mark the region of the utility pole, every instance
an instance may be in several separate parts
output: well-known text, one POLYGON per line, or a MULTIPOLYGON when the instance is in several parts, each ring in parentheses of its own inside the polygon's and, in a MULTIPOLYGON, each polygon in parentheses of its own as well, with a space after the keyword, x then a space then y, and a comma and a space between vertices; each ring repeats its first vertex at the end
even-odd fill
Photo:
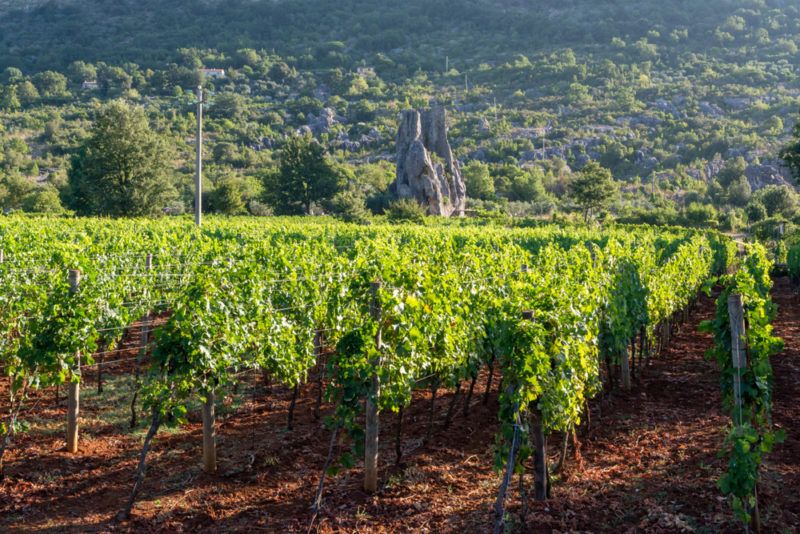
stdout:
POLYGON ((468 76, 466 73, 464 77, 465 83, 465 93, 468 93, 469 91, 468 76))
POLYGON ((543 131, 543 136, 542 140, 543 146, 543 160, 548 159, 547 157, 546 144, 547 138, 546 138, 548 133, 552 128, 552 122, 550 121, 549 120, 543 131))
POLYGON ((200 227, 202 223, 202 157, 203 135, 202 131, 203 127, 203 90, 202 86, 198 86, 197 91, 197 113, 196 153, 195 200, 195 224, 200 227))
POLYGON ((446 64, 445 73, 449 72, 449 56, 446 56, 446 64))
POLYGON ((547 159, 546 158, 546 139, 547 131, 546 127, 542 129, 542 159, 543 160, 547 159))

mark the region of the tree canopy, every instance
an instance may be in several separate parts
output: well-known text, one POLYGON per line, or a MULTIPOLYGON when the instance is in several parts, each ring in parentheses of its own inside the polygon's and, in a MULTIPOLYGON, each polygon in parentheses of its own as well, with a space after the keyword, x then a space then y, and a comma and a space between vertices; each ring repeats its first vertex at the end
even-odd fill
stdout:
POLYGON ((310 214, 315 203, 331 199, 342 187, 342 174, 326 154, 324 148, 309 135, 301 136, 297 135, 290 138, 280 153, 279 168, 277 172, 267 176, 265 183, 266 200, 273 205, 277 213, 288 214, 310 214))
POLYGON ((152 129, 143 108, 130 105, 122 101, 113 101, 98 111, 96 119, 88 137, 73 157, 69 174, 68 205, 77 212, 85 215, 133 216, 159 214, 176 195, 173 183, 171 150, 165 136, 152 129))
POLYGON ((584 213, 584 219, 588 221, 594 210, 608 207, 617 195, 618 189, 609 170, 602 167, 599 163, 591 162, 582 169, 570 183, 570 195, 584 213))

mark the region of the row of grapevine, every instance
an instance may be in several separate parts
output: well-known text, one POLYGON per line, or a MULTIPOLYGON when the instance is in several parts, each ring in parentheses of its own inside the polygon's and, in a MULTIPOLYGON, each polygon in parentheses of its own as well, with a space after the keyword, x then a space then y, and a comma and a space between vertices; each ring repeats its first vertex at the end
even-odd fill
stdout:
POLYGON ((774 429, 771 419, 773 380, 770 358, 782 350, 783 342, 773 335, 772 323, 777 310, 770 297, 772 263, 765 248, 759 244, 746 245, 745 255, 729 274, 720 280, 723 288, 718 298, 714 320, 703 323, 702 328, 713 333, 715 344, 709 353, 716 359, 721 371, 721 386, 725 408, 731 414, 732 424, 725 441, 723 452, 728 459, 728 469, 719 482, 719 487, 726 496, 730 496, 736 514, 744 523, 753 523, 756 531, 760 531, 757 486, 759 469, 765 457, 782 437, 782 432, 774 429))
MULTIPOLYGON (((95 363, 92 355, 116 346, 125 327, 164 309, 168 317, 157 328, 141 382, 141 396, 152 417, 131 502, 143 480, 146 453, 152 438, 166 419, 182 420, 190 402, 199 398, 204 404, 206 469, 214 470, 213 413, 214 397, 247 369, 263 372, 291 388, 305 381, 314 366, 324 366, 328 401, 333 405, 332 432, 347 432, 355 454, 336 459, 345 465, 366 453, 367 488, 374 491, 378 413, 403 411, 416 388, 460 388, 463 381, 474 382, 481 368, 500 369, 503 386, 499 418, 503 424, 497 463, 521 471, 528 449, 519 445, 528 437, 538 454, 537 493, 547 492, 541 459, 545 435, 557 431, 566 432, 580 424, 587 401, 600 390, 603 362, 609 379, 619 367, 623 386, 630 384, 631 346, 646 358, 657 351, 675 316, 690 304, 707 278, 727 263, 729 245, 717 234, 640 228, 598 230, 548 227, 525 229, 450 226, 437 228, 360 227, 328 222, 213 220, 201 231, 182 221, 73 221, 12 219, 0 224, 1 262, 0 326, 3 330, 0 358, 11 385, 13 414, 18 414, 28 390, 67 382, 80 383, 82 367, 95 363), (80 271, 80 285, 70 285, 66 270, 80 271), (318 361, 321 347, 333 350, 326 362, 318 361)), ((10 418, 3 429, 8 439, 17 421, 10 418)))

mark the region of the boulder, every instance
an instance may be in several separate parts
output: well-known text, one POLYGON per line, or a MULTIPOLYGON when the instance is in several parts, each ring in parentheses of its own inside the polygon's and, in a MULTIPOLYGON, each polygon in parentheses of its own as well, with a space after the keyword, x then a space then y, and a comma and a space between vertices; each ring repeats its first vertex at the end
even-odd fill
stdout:
POLYGON ((435 105, 430 109, 421 111, 407 110, 401 114, 397 137, 397 177, 390 190, 400 199, 414 199, 426 208, 430 215, 447 216, 464 216, 466 188, 458 163, 455 159, 447 136, 446 115, 443 107, 435 105))

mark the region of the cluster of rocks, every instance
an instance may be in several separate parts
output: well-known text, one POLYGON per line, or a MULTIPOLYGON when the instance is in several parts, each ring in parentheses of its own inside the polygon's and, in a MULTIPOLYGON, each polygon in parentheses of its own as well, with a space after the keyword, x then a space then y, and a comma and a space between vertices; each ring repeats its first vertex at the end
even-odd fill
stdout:
POLYGON ((679 109, 678 104, 674 102, 671 102, 661 99, 655 102, 652 107, 657 110, 670 115, 675 119, 683 119, 687 118, 686 112, 679 109))
POLYGON ((659 160, 654 156, 653 156, 647 151, 643 149, 635 151, 634 158, 634 163, 638 166, 646 170, 652 170, 656 168, 659 164, 659 160))
MULTIPOLYGON (((755 191, 772 185, 779 186, 789 186, 793 187, 793 181, 790 169, 780 160, 776 159, 767 159, 758 161, 753 154, 743 154, 748 163, 744 173, 752 190, 755 191)), ((710 180, 718 176, 725 166, 726 160, 720 157, 716 157, 708 162, 704 168, 705 178, 710 180)))
MULTIPOLYGON (((319 112, 319 116, 309 112, 306 118, 307 124, 298 129, 297 133, 301 135, 311 135, 315 137, 319 137, 323 135, 328 135, 333 132, 336 125, 348 123, 347 119, 339 115, 331 108, 325 108, 319 112)), ((382 137, 379 131, 373 127, 368 132, 354 138, 348 132, 342 131, 338 132, 334 138, 330 140, 331 147, 338 150, 342 150, 350 152, 357 152, 376 145, 382 141, 382 137)))
POLYGON ((725 115, 725 112, 717 105, 706 101, 702 101, 698 103, 698 107, 701 113, 708 116, 715 118, 719 118, 725 115))
POLYGON ((761 189, 770 185, 792 185, 792 179, 791 172, 781 161, 768 161, 762 163, 749 165, 745 171, 745 175, 750 185, 752 190, 756 190, 761 189))
POLYGON ((347 132, 340 132, 331 142, 331 146, 336 149, 351 152, 358 152, 366 148, 373 147, 381 143, 382 137, 379 131, 373 127, 367 133, 363 134, 354 140, 347 132))
POLYGON ((297 131, 302 134, 310 134, 316 136, 330 133, 334 126, 346 122, 344 118, 336 114, 335 110, 327 107, 320 111, 319 118, 312 113, 309 113, 306 118, 307 124, 297 131))

